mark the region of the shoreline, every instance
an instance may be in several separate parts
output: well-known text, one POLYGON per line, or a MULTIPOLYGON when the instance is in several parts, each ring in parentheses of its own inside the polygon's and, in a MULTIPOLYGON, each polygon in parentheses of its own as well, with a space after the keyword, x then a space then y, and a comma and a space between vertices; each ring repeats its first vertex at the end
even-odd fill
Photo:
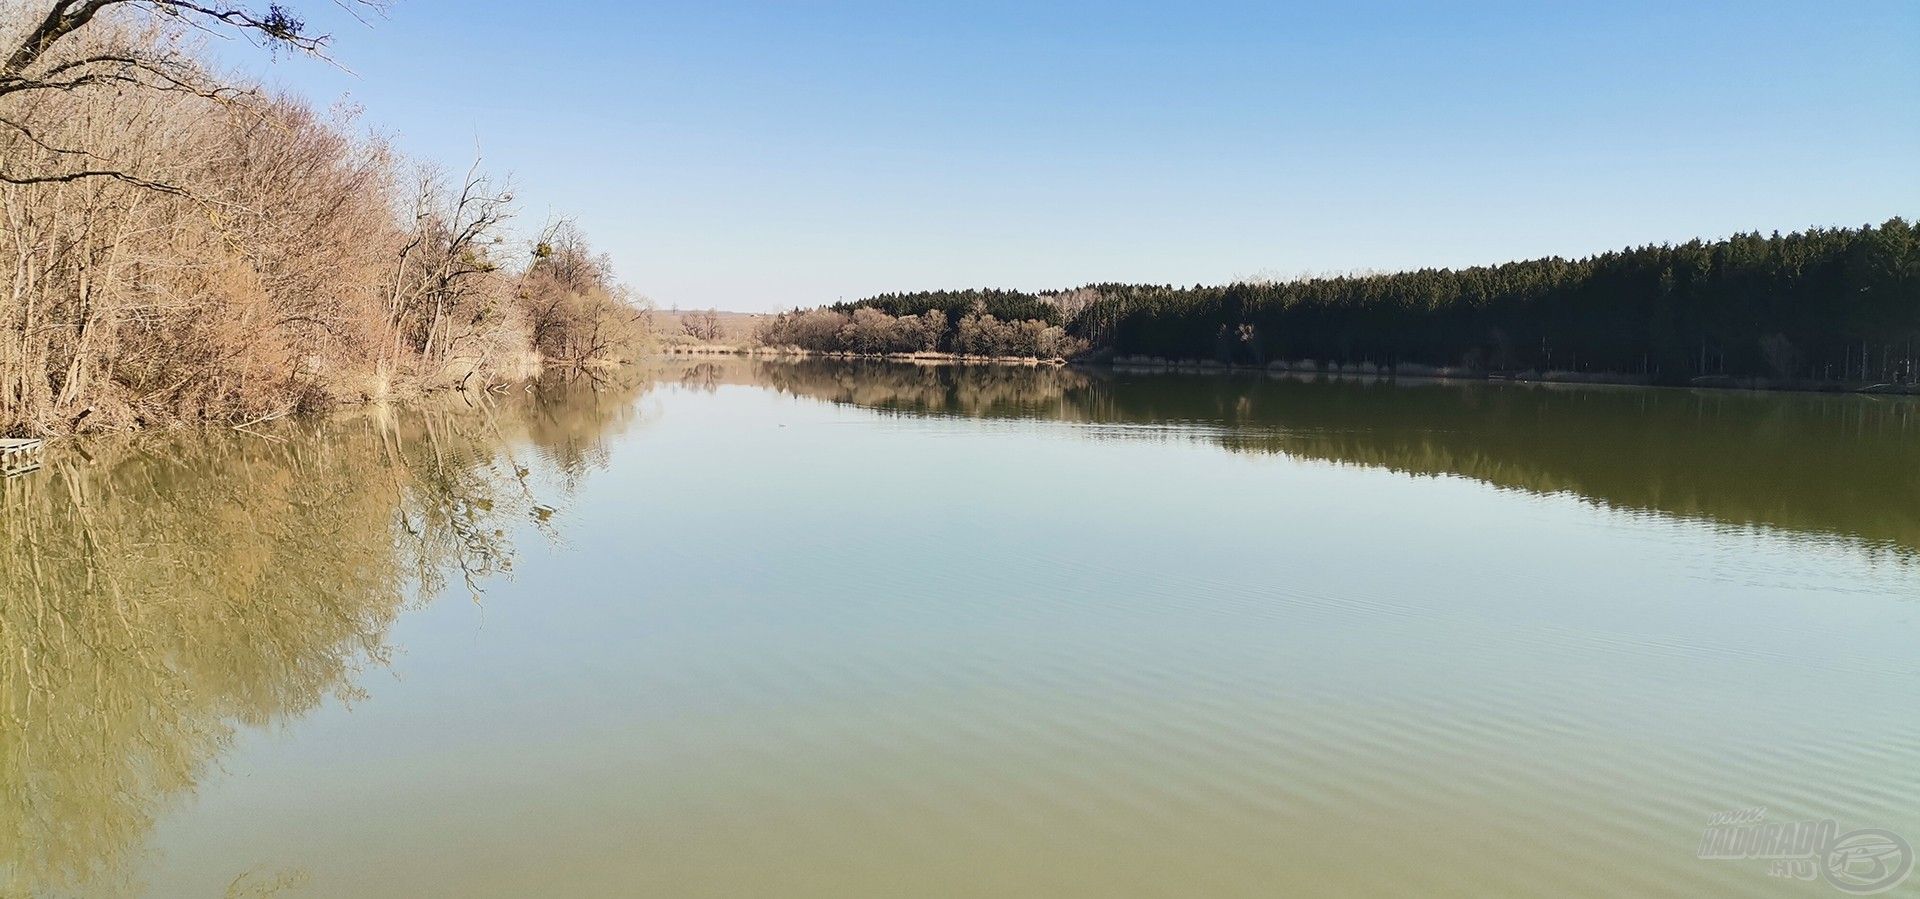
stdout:
POLYGON ((1073 364, 1098 364, 1118 370, 1194 373, 1263 373, 1304 378, 1445 381, 1703 390, 1742 392, 1850 394, 1873 396, 1920 396, 1920 383, 1910 384, 1797 380, 1725 376, 1701 376, 1685 382, 1671 382, 1629 373, 1534 370, 1490 372, 1454 367, 1440 367, 1417 364, 1377 365, 1370 363, 1320 363, 1314 360, 1277 361, 1263 365, 1225 363, 1209 360, 1179 360, 1145 356, 1115 356, 1101 363, 1077 361, 1073 364))
POLYGON ((803 358, 885 361, 916 364, 1063 366, 1140 372, 1219 373, 1260 373, 1301 378, 1400 380, 1623 387, 1630 388, 1710 390, 1739 392, 1850 394, 1873 396, 1920 396, 1920 384, 1792 380, 1754 377, 1702 376, 1683 382, 1660 381, 1651 376, 1627 373, 1554 370, 1483 371, 1409 363, 1395 366, 1366 363, 1323 363, 1316 360, 1278 361, 1257 365, 1136 355, 1104 355, 1098 352, 1072 359, 972 355, 930 352, 871 354, 814 351, 795 348, 745 347, 713 344, 661 348, 655 356, 725 356, 770 359, 803 358))
MULTIPOLYGON (((1354 380, 1510 384, 1781 393, 1907 397, 1920 396, 1920 384, 1808 381, 1710 376, 1683 383, 1657 381, 1648 376, 1606 372, 1542 371, 1488 372, 1413 364, 1382 366, 1369 363, 1322 363, 1312 360, 1278 361, 1264 365, 1233 364, 1209 360, 1183 360, 1146 356, 1102 356, 1098 353, 1073 359, 974 355, 932 352, 873 354, 813 351, 794 348, 742 347, 716 344, 659 348, 630 362, 594 362, 577 366, 554 366, 555 371, 619 368, 644 365, 644 359, 718 357, 776 360, 827 359, 850 361, 878 361, 927 366, 1067 367, 1139 373, 1156 372, 1191 374, 1259 374, 1303 380, 1354 380)), ((99 431, 72 431, 37 434, 34 439, 52 443, 93 434, 130 434, 176 432, 184 430, 230 430, 257 435, 256 426, 282 420, 320 417, 387 405, 408 405, 464 395, 495 395, 534 383, 538 375, 469 385, 451 385, 396 391, 312 412, 295 412, 237 425, 210 419, 172 421, 99 431)))
POLYGON ((1076 360, 1019 356, 990 356, 923 351, 908 353, 862 353, 810 350, 788 347, 741 347, 714 344, 671 347, 663 347, 653 355, 660 356, 728 356, 767 359, 806 358, 889 361, 915 364, 1004 365, 1027 366, 1063 366, 1079 364, 1076 360))
POLYGON ((459 402, 471 406, 530 387, 545 378, 598 377, 598 373, 633 367, 634 361, 603 359, 558 363, 536 359, 516 367, 510 376, 475 381, 470 375, 458 380, 442 380, 429 384, 415 380, 397 381, 389 379, 378 389, 370 389, 353 398, 339 398, 326 405, 312 408, 297 408, 241 422, 210 417, 177 417, 151 420, 144 423, 92 429, 36 430, 22 438, 0 438, 0 443, 22 439, 53 445, 75 439, 227 431, 270 439, 267 429, 284 422, 301 422, 364 414, 390 408, 430 408, 437 404, 459 402))

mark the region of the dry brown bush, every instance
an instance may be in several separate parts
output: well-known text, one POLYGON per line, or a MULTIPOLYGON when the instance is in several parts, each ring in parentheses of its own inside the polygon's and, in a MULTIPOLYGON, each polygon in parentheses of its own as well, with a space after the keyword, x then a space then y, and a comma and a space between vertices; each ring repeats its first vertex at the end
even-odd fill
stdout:
POLYGON ((1002 321, 978 309, 960 318, 956 327, 948 328, 946 312, 933 309, 919 315, 894 316, 875 308, 862 306, 847 312, 826 308, 782 313, 762 321, 755 336, 764 347, 803 349, 810 352, 883 355, 938 351, 942 349, 961 355, 1019 358, 1067 358, 1086 351, 1085 343, 1067 335, 1063 328, 1038 319, 1002 321))
MULTIPOLYGON (((538 350, 568 364, 625 355, 639 338, 636 309, 575 228, 568 231, 567 257, 592 260, 591 270, 556 275, 558 260, 539 256, 516 270, 504 249, 512 196, 474 168, 455 184, 429 171, 412 178, 383 140, 360 133, 350 109, 321 114, 300 101, 205 75, 181 36, 189 25, 125 11, 73 32, 19 76, 0 71, 0 88, 90 58, 120 54, 165 62, 165 69, 130 68, 70 89, 0 91, 0 377, 0 433, 43 434, 201 419, 251 421, 422 388, 461 387, 525 376, 538 369, 538 350), (84 170, 108 174, 64 179, 55 176, 84 170)), ((0 0, 0 47, 18 36, 25 0, 0 0)))
POLYGON ((528 323, 532 346, 547 363, 576 367, 599 362, 629 361, 649 337, 650 316, 615 279, 610 258, 594 252, 583 233, 572 222, 563 220, 548 226, 535 245, 527 270, 519 277, 516 295, 528 323))

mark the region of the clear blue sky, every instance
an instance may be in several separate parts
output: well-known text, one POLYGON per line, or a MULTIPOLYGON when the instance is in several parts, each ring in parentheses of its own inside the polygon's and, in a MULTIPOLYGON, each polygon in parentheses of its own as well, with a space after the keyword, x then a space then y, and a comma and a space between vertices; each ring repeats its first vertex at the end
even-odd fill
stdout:
POLYGON ((1482 263, 1758 230, 1861 223, 1920 214, 1920 2, 1908 0, 1550 3, 938 3, 854 4, 402 1, 368 28, 344 19, 323 0, 288 3, 336 37, 336 57, 354 73, 224 49, 279 84, 325 103, 346 93, 411 156, 463 169, 479 146, 488 168, 514 176, 528 228, 552 214, 574 216, 615 259, 622 278, 662 306, 767 310, 896 290, 975 286, 1055 288, 1095 281, 1218 282, 1247 276, 1482 263))

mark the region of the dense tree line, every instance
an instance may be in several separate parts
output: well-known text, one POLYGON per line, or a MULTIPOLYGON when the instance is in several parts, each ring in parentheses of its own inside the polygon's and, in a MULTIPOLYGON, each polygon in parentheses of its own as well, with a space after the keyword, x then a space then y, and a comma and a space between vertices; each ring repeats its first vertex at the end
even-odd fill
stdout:
POLYGON ((1284 360, 1464 367, 1475 371, 1554 370, 1636 373, 1664 382, 1719 375, 1797 380, 1912 381, 1920 334, 1920 231, 1898 217, 1877 227, 1818 229, 1784 235, 1743 234, 1719 241, 1641 247, 1574 260, 1556 257, 1465 269, 1430 269, 1394 274, 1188 288, 1100 285, 1101 299, 1079 310, 1072 331, 1118 353, 1253 364, 1284 360))
POLYGON ((1404 273, 1204 286, 1094 284, 1067 291, 1032 293, 990 290, 889 294, 831 307, 842 312, 875 309, 894 315, 944 314, 955 325, 971 311, 1059 324, 1086 346, 1118 354, 1257 365, 1281 361, 1451 368, 1472 372, 1567 371, 1633 374, 1664 383, 1719 376, 1797 381, 1912 382, 1920 346, 1920 229, 1897 217, 1882 225, 1770 235, 1740 234, 1724 240, 1638 247, 1579 259, 1549 258, 1462 269, 1426 269, 1404 273))

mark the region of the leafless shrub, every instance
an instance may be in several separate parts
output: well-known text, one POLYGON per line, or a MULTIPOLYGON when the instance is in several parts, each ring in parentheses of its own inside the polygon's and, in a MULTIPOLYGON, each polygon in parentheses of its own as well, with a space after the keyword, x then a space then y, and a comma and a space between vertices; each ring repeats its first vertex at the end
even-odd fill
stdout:
MULTIPOLYGON (((325 58, 330 36, 312 33, 292 11, 276 3, 260 11, 223 0, 0 0, 0 128, 50 155, 27 158, 7 157, 0 167, 0 182, 18 185, 61 184, 106 180, 179 195, 191 195, 194 186, 168 176, 168 156, 118 155, 101 135, 74 135, 49 116, 44 101, 66 97, 169 95, 217 104, 242 105, 259 94, 253 86, 224 80, 202 63, 181 38, 188 35, 238 36, 278 53, 282 50, 325 58)), ((383 8, 384 0, 336 0, 345 8, 383 8)))
MULTIPOLYGON (((323 402, 343 389, 349 369, 373 347, 379 248, 395 235, 388 204, 392 158, 379 142, 353 138, 347 114, 324 118, 294 100, 272 99, 245 110, 209 109, 193 97, 126 89, 29 95, 59 126, 34 135, 49 144, 94 146, 121 158, 144 159, 182 192, 165 192, 113 177, 38 184, 0 184, 0 250, 8 263, 0 277, 0 428, 46 431, 130 424, 193 415, 243 419, 279 415, 323 402)), ((54 165, 49 151, 22 133, 0 131, 0 156, 29 165, 54 165)))
POLYGON ((815 352, 881 355, 947 350, 966 355, 1001 357, 1064 358, 1084 351, 1084 343, 1069 337, 1061 327, 1040 320, 1002 321, 980 310, 962 317, 955 328, 949 329, 946 312, 931 310, 919 315, 893 316, 873 307, 859 307, 848 313, 827 308, 784 313, 762 321, 756 336, 763 346, 795 348, 815 352))
POLYGON ((571 366, 629 360, 649 338, 650 320, 647 309, 615 280, 610 258, 594 252, 578 226, 565 220, 549 225, 535 245, 531 263, 519 283, 517 295, 531 328, 532 346, 546 361, 571 366))
MULTIPOLYGON (((522 267, 505 246, 512 194, 476 166, 455 180, 427 170, 410 179, 384 141, 359 134, 352 109, 320 113, 297 100, 265 95, 250 85, 217 84, 193 70, 190 90, 152 84, 154 65, 185 79, 195 63, 182 41, 183 23, 133 14, 161 10, 167 3, 116 5, 121 16, 66 33, 27 68, 0 67, 0 169, 18 177, 0 178, 0 433, 46 433, 123 427, 199 418, 245 422, 424 387, 481 384, 528 374, 543 354, 566 364, 624 355, 645 333, 637 308, 575 229, 522 267), (82 70, 95 73, 70 89, 6 87, 82 70), (114 55, 136 60, 133 74, 110 77, 97 68, 114 55), (114 174, 68 178, 17 175, 77 171, 76 165, 110 168, 114 174)), ((244 29, 281 29, 280 45, 308 48, 294 24, 254 17, 244 29)), ((1 20, 18 25, 25 0, 0 0, 1 20)), ((0 34, 0 53, 23 37, 0 34)))
POLYGON ((697 341, 710 343, 721 339, 722 327, 716 310, 709 309, 704 311, 687 313, 681 316, 681 329, 685 335, 697 341))
POLYGON ((1084 346, 1069 337, 1061 327, 1040 320, 1002 321, 984 312, 975 312, 963 317, 956 328, 955 345, 959 351, 969 355, 1008 357, 1059 358, 1074 355, 1084 350, 1084 346))

